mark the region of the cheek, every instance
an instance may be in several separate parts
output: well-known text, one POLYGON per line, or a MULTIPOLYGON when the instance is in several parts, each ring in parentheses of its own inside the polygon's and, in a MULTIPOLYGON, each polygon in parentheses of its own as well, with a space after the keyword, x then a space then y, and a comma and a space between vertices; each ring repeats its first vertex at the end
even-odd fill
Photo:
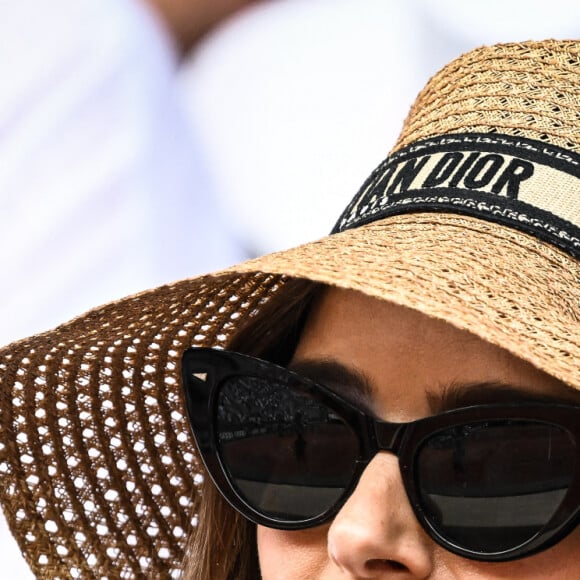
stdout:
POLYGON ((328 527, 323 527, 300 531, 288 531, 276 530, 258 526, 257 531, 257 541, 260 566, 262 580, 295 580, 313 578, 323 570, 327 563, 327 556, 326 541, 328 527))

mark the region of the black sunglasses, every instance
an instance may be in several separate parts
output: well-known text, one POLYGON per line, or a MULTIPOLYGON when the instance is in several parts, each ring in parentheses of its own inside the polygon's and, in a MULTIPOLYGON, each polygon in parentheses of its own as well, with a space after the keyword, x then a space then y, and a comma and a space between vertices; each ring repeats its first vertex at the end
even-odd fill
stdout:
POLYGON ((397 455, 406 492, 418 521, 434 541, 446 549, 467 558, 485 561, 507 561, 525 557, 555 544, 574 528, 579 510, 580 487, 577 472, 577 443, 580 439, 580 407, 563 404, 541 404, 483 405, 454 410, 407 423, 394 423, 378 420, 323 386, 277 365, 238 353, 194 347, 183 354, 182 369, 187 408, 196 442, 209 474, 226 500, 245 517, 259 525, 288 530, 304 529, 332 520, 354 489, 364 469, 379 450, 397 455))

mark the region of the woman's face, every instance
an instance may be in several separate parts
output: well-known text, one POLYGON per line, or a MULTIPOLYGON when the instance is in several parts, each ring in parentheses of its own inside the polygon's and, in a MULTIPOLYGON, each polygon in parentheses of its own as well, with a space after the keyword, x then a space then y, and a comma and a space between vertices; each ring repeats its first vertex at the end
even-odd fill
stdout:
MULTIPOLYGON (((389 421, 409 421, 455 407, 498 401, 502 390, 487 388, 485 384, 504 384, 518 390, 551 395, 566 400, 580 401, 579 396, 559 382, 503 350, 442 322, 405 308, 376 300, 354 292, 329 289, 310 317, 292 362, 297 367, 306 362, 331 361, 362 377, 369 387, 369 403, 375 415, 389 421)), ((473 561, 454 555, 435 544, 418 524, 404 490, 396 456, 382 451, 367 466, 354 492, 330 524, 303 531, 280 531, 259 526, 257 531, 258 549, 263 580, 395 578, 469 579, 490 578, 573 578, 580 572, 580 528, 546 551, 517 561, 504 563, 485 563, 473 561)))

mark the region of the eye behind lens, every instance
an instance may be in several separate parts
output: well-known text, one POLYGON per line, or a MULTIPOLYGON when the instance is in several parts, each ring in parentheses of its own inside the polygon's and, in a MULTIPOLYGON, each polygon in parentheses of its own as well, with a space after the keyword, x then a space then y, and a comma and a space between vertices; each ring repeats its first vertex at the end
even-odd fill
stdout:
POLYGON ((231 485, 242 500, 263 517, 278 521, 296 522, 318 518, 333 508, 341 499, 353 478, 359 453, 358 438, 349 425, 329 407, 307 391, 257 377, 237 377, 221 385, 217 408, 217 425, 219 455, 231 485))
POLYGON ((533 421, 517 420, 499 420, 474 423, 441 430, 427 439, 418 450, 415 459, 415 471, 421 507, 428 524, 446 541, 467 550, 482 554, 493 554, 517 549, 537 536, 557 513, 573 481, 577 454, 573 438, 568 431, 556 425, 533 421))

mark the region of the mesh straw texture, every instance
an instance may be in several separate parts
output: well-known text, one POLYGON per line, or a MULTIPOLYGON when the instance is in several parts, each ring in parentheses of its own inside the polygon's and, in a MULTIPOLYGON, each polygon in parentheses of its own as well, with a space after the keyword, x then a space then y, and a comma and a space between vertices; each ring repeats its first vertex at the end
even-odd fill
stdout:
POLYGON ((187 535, 195 518, 198 485, 201 480, 178 385, 178 361, 185 346, 224 344, 236 320, 257 308, 263 295, 276 289, 271 276, 228 278, 227 288, 215 293, 207 281, 194 285, 193 291, 187 282, 156 290, 153 302, 147 293, 97 310, 31 342, 22 342, 3 354, 0 365, 4 384, 0 393, 0 491, 6 516, 33 571, 43 578, 92 578, 177 577, 187 535))
MULTIPOLYGON (((284 294, 287 277, 300 277, 356 290, 415 309, 444 320, 499 345, 580 390, 580 264, 572 255, 525 232, 475 217, 436 211, 392 216, 345 231, 304 246, 251 261, 217 274, 183 281, 100 307, 50 332, 5 347, 0 352, 0 500, 13 533, 34 573, 43 578, 177 578, 187 537, 195 523, 199 498, 200 469, 185 413, 178 379, 180 353, 189 346, 227 346, 230 335, 249 316, 259 316, 264 301, 284 294)), ((578 152, 580 147, 579 44, 550 41, 482 48, 459 58, 431 80, 412 108, 395 149, 401 149, 417 140, 457 132, 478 134, 495 133, 532 139, 578 152)), ((567 200, 567 215, 580 217, 580 195, 567 200)))

